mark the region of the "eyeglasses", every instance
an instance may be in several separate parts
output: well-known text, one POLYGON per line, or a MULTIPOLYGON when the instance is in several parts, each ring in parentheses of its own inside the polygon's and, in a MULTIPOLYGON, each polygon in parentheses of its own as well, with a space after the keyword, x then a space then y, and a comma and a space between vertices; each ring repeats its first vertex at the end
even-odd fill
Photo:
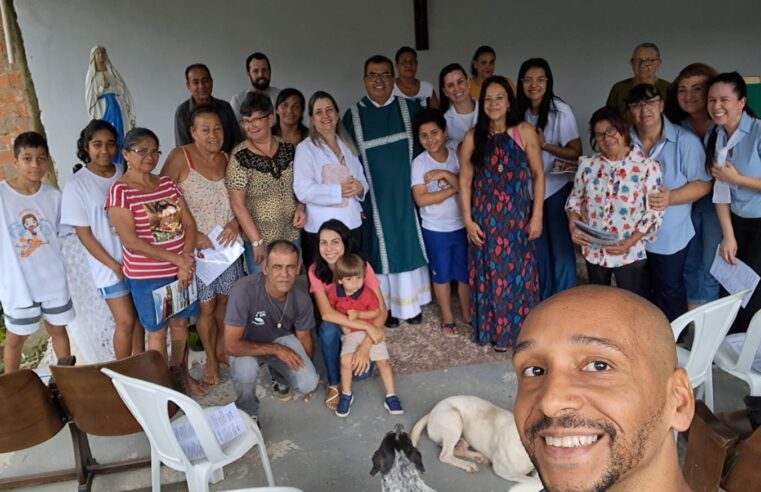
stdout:
POLYGON ((539 77, 535 78, 525 77, 521 79, 522 84, 529 86, 535 84, 540 85, 544 85, 547 83, 548 79, 547 77, 539 77))
POLYGON ((605 137, 614 137, 619 133, 617 129, 613 126, 609 126, 603 133, 596 133, 593 135, 596 142, 601 142, 603 141, 605 137))
POLYGON ((138 155, 142 158, 149 156, 153 158, 158 158, 162 153, 159 149, 150 149, 144 148, 136 149, 138 148, 133 148, 128 151, 130 151, 138 155))
POLYGON ((636 103, 632 103, 628 104, 628 109, 635 111, 641 111, 645 108, 656 108, 657 104, 661 102, 661 97, 656 97, 646 101, 641 101, 636 103))
POLYGON ((661 60, 658 58, 632 58, 630 61, 632 65, 649 67, 650 66, 656 62, 661 60))
POLYGON ((240 119, 239 122, 241 126, 245 126, 258 123, 266 119, 270 116, 268 113, 267 115, 256 117, 245 117, 240 119))
POLYGON ((393 77, 393 76, 390 72, 376 73, 370 72, 365 75, 365 78, 372 81, 377 80, 387 81, 393 77))

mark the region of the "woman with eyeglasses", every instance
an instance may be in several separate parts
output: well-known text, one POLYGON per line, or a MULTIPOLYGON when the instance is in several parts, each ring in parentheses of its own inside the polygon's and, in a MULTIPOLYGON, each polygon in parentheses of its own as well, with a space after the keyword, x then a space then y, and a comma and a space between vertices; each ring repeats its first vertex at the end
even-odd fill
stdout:
POLYGON ((279 141, 273 136, 274 110, 271 100, 266 95, 259 93, 249 93, 241 105, 241 124, 248 138, 233 149, 226 175, 226 185, 229 191, 231 205, 244 236, 245 258, 248 274, 258 273, 265 254, 266 244, 281 239, 299 243, 300 230, 307 220, 303 205, 297 202, 293 189, 295 146, 287 142, 279 141))
MULTIPOLYGON (((197 226, 197 248, 201 250, 214 247, 212 240, 227 247, 239 240, 239 226, 230 206, 229 194, 225 184, 225 174, 228 163, 228 156, 222 149, 224 141, 224 130, 221 118, 214 106, 202 105, 194 108, 189 117, 192 143, 172 149, 161 171, 162 175, 168 176, 174 180, 184 195, 197 226), (223 229, 213 238, 211 232, 218 226, 223 229)), ((210 385, 219 384, 219 362, 226 360, 223 344, 224 319, 229 291, 234 283, 244 275, 241 262, 239 258, 208 285, 197 277, 197 284, 200 312, 196 324, 197 330, 206 354, 206 359, 203 382, 210 385)))
POLYGON ((647 262, 651 299, 671 322, 687 310, 687 297, 684 279, 684 267, 690 241, 695 234, 691 218, 692 203, 709 192, 711 188, 711 178, 704 166, 705 156, 702 144, 694 134, 672 123, 662 115, 664 104, 660 93, 652 84, 638 84, 631 90, 625 100, 628 108, 629 119, 633 124, 631 139, 635 147, 648 157, 659 162, 661 166, 662 182, 659 191, 650 194, 647 199, 655 209, 664 211, 663 221, 655 239, 646 243, 647 262))
POLYGON ((539 302, 539 287, 533 240, 542 234, 543 200, 531 200, 530 185, 535 196, 544 196, 544 181, 539 142, 536 131, 528 124, 519 120, 514 94, 507 80, 499 75, 484 80, 479 102, 480 110, 476 126, 466 134, 460 149, 460 196, 463 219, 471 246, 469 262, 469 282, 471 290, 473 339, 481 345, 491 344, 496 352, 504 352, 515 343, 523 320, 533 306, 539 302))
MULTIPOLYGON (((714 260, 716 251, 722 237, 721 228, 712 199, 712 192, 692 203, 691 218, 696 233, 689 245, 684 271, 688 311, 719 298, 719 283, 710 273, 710 268, 714 260)), ((708 82, 719 73, 704 63, 693 63, 684 68, 676 77, 667 91, 664 112, 671 122, 695 134, 703 142, 704 138, 715 126, 708 113, 707 102, 708 82)))
POLYGON ((438 109, 439 103, 436 93, 433 86, 430 82, 420 80, 416 78, 418 65, 417 52, 412 48, 408 46, 404 46, 397 51, 395 57, 396 68, 399 75, 396 79, 393 91, 393 95, 417 100, 424 107, 429 107, 433 109, 438 109))
POLYGON ((643 154, 639 149, 631 145, 629 121, 614 107, 607 106, 595 111, 590 120, 590 144, 597 153, 591 157, 580 158, 572 190, 566 205, 572 241, 582 247, 582 253, 586 261, 588 276, 590 284, 610 285, 614 275, 618 286, 648 298, 645 241, 654 238, 662 220, 664 210, 655 207, 647 195, 661 191, 662 175, 659 163, 643 154), (612 244, 599 242, 576 226, 577 220, 599 231, 613 236, 612 244))
POLYGON ((572 187, 573 176, 582 148, 575 116, 570 106, 554 94, 552 72, 547 61, 541 57, 524 61, 519 70, 517 102, 519 118, 535 127, 541 150, 545 181, 542 234, 536 242, 541 298, 545 299, 556 293, 576 286, 576 263, 574 247, 568 232, 565 204, 572 187))
MULTIPOLYGON (((722 231, 719 253, 726 262, 734 265, 738 259, 746 263, 757 273, 761 274, 761 196, 761 122, 747 105, 747 86, 742 76, 736 72, 719 74, 709 82, 708 95, 708 112, 716 126, 706 137, 706 163, 717 183, 725 183, 729 188, 730 200, 724 200, 714 195, 714 201, 722 231)), ((740 309, 730 332, 746 331, 751 318, 761 307, 761 289, 756 289, 747 305, 740 309)))
POLYGON ((125 280, 141 323, 148 333, 148 349, 158 351, 167 359, 166 332, 169 325, 172 342, 172 365, 179 365, 184 360, 183 379, 193 394, 206 393, 206 387, 192 379, 187 372, 187 318, 198 315, 198 303, 194 302, 167 320, 164 311, 156 308, 153 292, 178 280, 178 290, 182 291, 192 283, 195 270, 194 250, 196 246, 196 224, 181 191, 169 176, 155 176, 153 172, 158 163, 160 155, 158 137, 149 129, 137 127, 131 130, 125 137, 122 153, 127 166, 123 175, 111 185, 105 204, 109 218, 122 243, 123 269, 125 280))

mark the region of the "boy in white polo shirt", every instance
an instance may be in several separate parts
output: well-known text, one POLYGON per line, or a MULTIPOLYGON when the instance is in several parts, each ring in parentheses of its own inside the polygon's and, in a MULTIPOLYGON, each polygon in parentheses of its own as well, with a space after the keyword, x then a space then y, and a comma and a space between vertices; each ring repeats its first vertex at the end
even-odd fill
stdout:
POLYGON ((415 133, 425 151, 413 160, 411 168, 411 183, 413 197, 419 208, 422 224, 422 231, 433 280, 434 291, 442 314, 441 331, 444 336, 455 338, 458 334, 450 303, 450 284, 453 280, 458 282, 458 293, 464 322, 470 324, 470 307, 467 262, 467 237, 458 203, 459 181, 459 162, 454 148, 448 148, 445 144, 447 138, 446 121, 438 111, 424 110, 415 119, 415 133))
POLYGON ((58 238, 60 219, 61 191, 41 182, 49 168, 49 151, 45 137, 35 132, 26 132, 17 136, 13 145, 15 177, 0 183, 0 270, 3 278, 0 284, 0 295, 7 334, 3 354, 5 374, 19 370, 22 346, 27 337, 39 329, 39 321, 44 319, 46 331, 50 334, 55 354, 59 359, 70 354, 69 340, 64 326, 76 317, 69 294, 63 255, 58 238))

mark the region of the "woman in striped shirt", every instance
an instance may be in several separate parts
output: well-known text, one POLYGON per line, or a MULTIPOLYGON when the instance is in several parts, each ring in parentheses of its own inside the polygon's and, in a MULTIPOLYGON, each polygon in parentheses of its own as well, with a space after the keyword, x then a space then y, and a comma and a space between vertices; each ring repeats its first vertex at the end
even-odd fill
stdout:
MULTIPOLYGON (((161 313, 154 306, 154 291, 179 279, 178 291, 182 292, 193 280, 195 265, 193 253, 196 243, 196 225, 181 192, 171 178, 152 174, 160 155, 158 138, 150 129, 134 128, 125 137, 123 153, 127 168, 123 176, 112 184, 105 204, 110 220, 122 242, 124 275, 141 322, 148 333, 148 350, 159 350, 167 359, 166 334, 167 323, 170 328, 172 343, 172 365, 178 365, 184 356, 187 339, 187 318, 198 314, 198 303, 194 302, 173 316, 166 320, 167 303, 180 301, 167 294, 161 313)), ((190 389, 196 393, 204 392, 202 387, 189 377, 190 389)))

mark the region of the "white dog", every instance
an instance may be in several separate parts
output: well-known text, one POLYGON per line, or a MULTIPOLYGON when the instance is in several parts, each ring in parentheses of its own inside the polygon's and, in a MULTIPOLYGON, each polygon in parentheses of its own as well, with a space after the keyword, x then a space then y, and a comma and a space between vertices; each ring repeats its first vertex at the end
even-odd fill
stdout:
POLYGON ((420 419, 413 428, 410 437, 415 447, 423 430, 427 426, 429 439, 441 446, 440 460, 474 474, 479 469, 476 463, 487 464, 491 462, 495 473, 506 480, 521 482, 537 480, 527 476, 534 468, 520 440, 514 417, 512 413, 478 397, 462 395, 445 398, 433 407, 430 413, 420 419))

